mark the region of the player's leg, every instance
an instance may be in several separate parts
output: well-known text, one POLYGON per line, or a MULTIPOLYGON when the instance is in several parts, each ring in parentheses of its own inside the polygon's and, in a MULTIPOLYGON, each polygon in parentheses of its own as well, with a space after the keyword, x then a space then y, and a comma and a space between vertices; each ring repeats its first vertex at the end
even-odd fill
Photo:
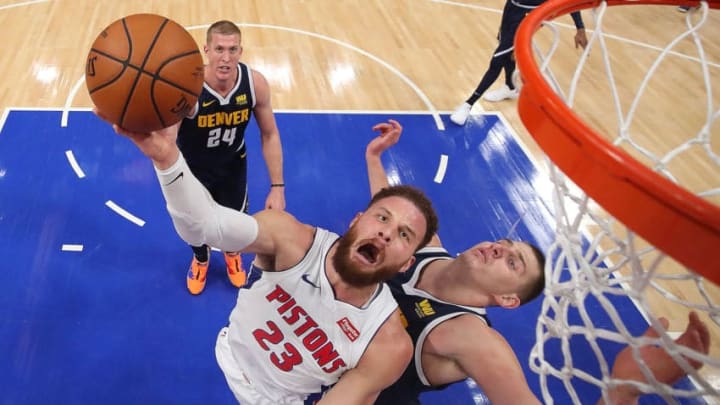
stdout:
POLYGON ((217 338, 215 349, 216 359, 219 366, 225 377, 228 386, 240 404, 249 404, 264 403, 262 398, 255 390, 252 383, 245 374, 232 354, 228 339, 228 327, 224 327, 220 331, 217 338))
MULTIPOLYGON (((193 255, 189 269, 186 276, 186 285, 191 294, 196 295, 200 294, 204 289, 206 283, 210 257, 211 248, 206 244, 201 246, 191 246, 193 255)), ((193 173, 210 193, 215 199, 214 191, 216 188, 213 181, 214 177, 209 171, 205 171, 198 168, 194 168, 193 173)))
POLYGON ((469 115, 471 108, 497 79, 502 71, 508 63, 512 54, 514 34, 517 28, 515 25, 519 23, 524 15, 525 11, 507 1, 503 14, 498 37, 499 43, 494 52, 488 68, 476 88, 470 96, 464 103, 457 107, 450 117, 451 121, 458 125, 464 125, 469 115))
POLYGON ((513 76, 516 67, 514 56, 514 38, 517 30, 528 10, 513 5, 508 12, 500 33, 500 45, 495 55, 498 55, 501 51, 506 53, 500 58, 505 76, 505 82, 503 86, 497 89, 485 93, 483 99, 492 102, 496 102, 508 99, 516 99, 519 95, 519 88, 517 88, 513 80, 513 76))
POLYGON ((186 285, 191 294, 196 295, 200 294, 204 289, 206 282, 207 273, 209 265, 210 253, 210 247, 206 245, 201 246, 191 246, 193 253, 193 257, 186 278, 186 285))
MULTIPOLYGON (((228 165, 228 173, 224 176, 224 180, 220 183, 214 196, 217 202, 222 205, 246 213, 248 212, 247 179, 247 161, 244 149, 241 155, 228 165)), ((224 256, 226 264, 226 272, 231 283, 236 287, 241 287, 246 284, 247 275, 242 262, 242 256, 237 252, 224 252, 224 256)))

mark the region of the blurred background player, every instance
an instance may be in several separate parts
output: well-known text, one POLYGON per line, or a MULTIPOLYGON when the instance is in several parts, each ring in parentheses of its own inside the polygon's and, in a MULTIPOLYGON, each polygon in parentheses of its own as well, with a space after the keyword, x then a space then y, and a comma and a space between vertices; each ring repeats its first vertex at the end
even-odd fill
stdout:
MULTIPOLYGON (((260 131, 263 156, 267 167, 271 184, 264 208, 281 210, 285 209, 282 144, 271 105, 270 88, 264 76, 239 61, 242 51, 240 30, 233 22, 222 20, 214 23, 207 29, 206 42, 203 48, 207 61, 204 72, 204 85, 193 113, 183 121, 178 134, 177 142, 191 170, 219 204, 244 212, 248 212, 247 179, 247 161, 244 134, 253 113, 260 131)), ((193 258, 187 276, 187 288, 193 294, 200 294, 205 287, 210 255, 210 246, 192 246, 193 258)), ((240 287, 247 281, 239 252, 224 252, 227 274, 233 286, 240 287)))
MULTIPOLYGON (((464 125, 472 107, 496 80, 503 69, 505 74, 505 82, 503 86, 486 94, 483 98, 487 101, 496 102, 508 99, 514 99, 518 97, 519 93, 518 83, 514 81, 515 61, 513 53, 514 47, 514 38, 517 30, 524 17, 533 9, 541 4, 546 0, 507 0, 502 14, 498 37, 499 43, 493 54, 488 68, 477 87, 467 100, 455 109, 449 120, 458 125, 464 125)), ((576 47, 584 47, 588 44, 580 11, 571 14, 577 30, 574 40, 576 47)))

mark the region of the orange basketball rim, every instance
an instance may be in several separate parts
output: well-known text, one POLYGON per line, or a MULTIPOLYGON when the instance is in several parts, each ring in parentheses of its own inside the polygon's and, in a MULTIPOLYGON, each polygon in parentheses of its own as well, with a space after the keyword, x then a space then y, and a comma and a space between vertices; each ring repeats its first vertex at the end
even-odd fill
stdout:
MULTIPOLYGON (((518 66, 524 80, 518 104, 519 114, 524 124, 538 144, 554 163, 588 195, 612 215, 650 243, 685 266, 720 286, 720 207, 697 196, 660 175, 615 146, 583 122, 552 89, 540 72, 532 50, 532 37, 544 21, 578 11, 596 7, 600 4, 600 0, 550 0, 533 11, 523 20, 515 39, 515 50, 518 66)), ((698 2, 662 0, 635 0, 631 1, 609 0, 607 6, 634 4, 661 5, 698 5, 698 2)), ((720 8, 720 1, 709 1, 708 5, 715 9, 720 8)))

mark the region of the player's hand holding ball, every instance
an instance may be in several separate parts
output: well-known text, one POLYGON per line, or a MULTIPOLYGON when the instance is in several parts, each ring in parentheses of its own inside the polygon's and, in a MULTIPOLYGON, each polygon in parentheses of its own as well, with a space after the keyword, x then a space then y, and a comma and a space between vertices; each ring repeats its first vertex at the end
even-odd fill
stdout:
POLYGON ((107 121, 135 133, 146 133, 171 126, 179 122, 194 108, 203 85, 204 65, 197 43, 183 27, 168 18, 152 14, 134 14, 115 21, 102 31, 93 44, 87 58, 85 79, 89 93, 98 113, 107 121))

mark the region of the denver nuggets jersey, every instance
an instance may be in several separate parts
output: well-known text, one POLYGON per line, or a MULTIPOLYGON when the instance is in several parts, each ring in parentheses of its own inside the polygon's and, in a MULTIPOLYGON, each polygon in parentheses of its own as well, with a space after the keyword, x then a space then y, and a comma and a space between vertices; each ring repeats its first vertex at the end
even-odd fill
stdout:
MULTIPOLYGON (((362 309, 337 300, 325 272, 325 262, 328 252, 339 236, 317 227, 313 243, 303 260, 291 269, 279 272, 266 272, 248 288, 240 289, 236 305, 231 313, 227 336, 231 355, 222 355, 218 360, 226 376, 240 373, 260 396, 255 402, 271 404, 301 404, 310 394, 317 393, 336 382, 343 372, 355 367, 375 334, 397 307, 387 286, 381 284, 371 300, 362 309)), ((229 377, 228 382, 234 392, 247 388, 243 386, 234 386, 229 377)))
POLYGON ((229 93, 227 97, 222 97, 205 82, 197 102, 194 116, 183 119, 178 135, 177 143, 192 171, 217 168, 245 153, 244 132, 250 120, 252 110, 255 104, 254 86, 250 69, 244 64, 238 63, 238 79, 234 87, 229 93))
POLYGON ((461 306, 441 301, 424 291, 416 288, 417 283, 424 268, 431 262, 437 260, 448 260, 452 258, 446 250, 438 247, 426 247, 415 253, 416 261, 406 272, 398 274, 388 283, 402 313, 407 331, 411 336, 414 346, 414 354, 410 364, 398 381, 381 393, 375 404, 388 405, 400 405, 419 404, 419 396, 421 392, 426 391, 443 389, 449 384, 431 387, 423 371, 421 360, 422 348, 426 338, 435 327, 445 321, 467 313, 476 314, 490 325, 484 308, 461 306))

